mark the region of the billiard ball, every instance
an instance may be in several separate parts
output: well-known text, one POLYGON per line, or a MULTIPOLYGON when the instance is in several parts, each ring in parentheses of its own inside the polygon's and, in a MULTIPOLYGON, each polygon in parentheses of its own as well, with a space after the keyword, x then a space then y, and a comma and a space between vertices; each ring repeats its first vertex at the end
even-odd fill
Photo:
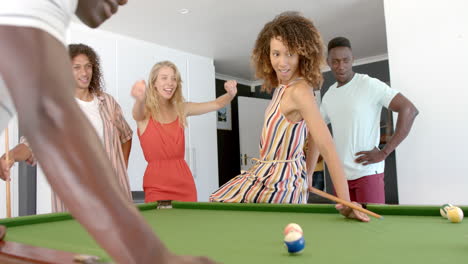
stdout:
POLYGON ((293 254, 297 254, 302 252, 305 246, 305 241, 303 235, 300 233, 295 231, 291 231, 285 236, 284 241, 286 247, 289 253, 293 254))
POLYGON ((462 221, 464 216, 463 211, 458 207, 454 206, 447 208, 447 216, 448 220, 452 222, 453 223, 458 223, 462 221))
POLYGON ((454 205, 449 204, 445 204, 441 206, 440 209, 440 213, 442 217, 447 218, 447 209, 453 206, 454 205))
POLYGON ((303 230, 302 229, 298 224, 294 223, 289 223, 284 229, 283 233, 285 236, 290 232, 294 231, 300 233, 301 235, 303 234, 303 230))

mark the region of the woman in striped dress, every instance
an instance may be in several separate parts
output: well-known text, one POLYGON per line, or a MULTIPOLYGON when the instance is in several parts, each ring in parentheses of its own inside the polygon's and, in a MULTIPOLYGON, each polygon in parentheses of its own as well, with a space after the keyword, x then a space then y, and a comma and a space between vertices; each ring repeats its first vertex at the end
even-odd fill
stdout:
POLYGON ((248 171, 236 177, 224 185, 210 197, 212 201, 256 203, 306 203, 308 198, 306 166, 304 154, 302 150, 305 139, 307 135, 307 127, 305 121, 291 122, 280 112, 280 103, 286 89, 300 80, 298 80, 288 85, 281 85, 276 89, 271 102, 266 111, 264 125, 260 142, 260 159, 256 159, 256 164, 248 171))
MULTIPOLYGON (((313 89, 321 86, 323 79, 321 72, 321 67, 324 62, 324 50, 321 36, 311 21, 294 12, 286 12, 278 16, 273 20, 265 25, 257 38, 252 57, 257 77, 264 80, 263 90, 270 92, 276 87, 272 100, 266 111, 260 143, 260 157, 251 169, 234 178, 222 186, 210 196, 210 201, 217 202, 260 203, 306 203, 308 196, 308 188, 312 183, 312 175, 320 152, 329 166, 334 186, 338 197, 346 201, 350 200, 346 179, 332 139, 327 127, 321 117, 314 96, 313 89), (304 142, 309 132, 311 139, 308 148, 307 161, 303 152, 304 142)), ((337 205, 337 209, 345 216, 363 221, 369 221, 369 216, 341 205, 337 205)))

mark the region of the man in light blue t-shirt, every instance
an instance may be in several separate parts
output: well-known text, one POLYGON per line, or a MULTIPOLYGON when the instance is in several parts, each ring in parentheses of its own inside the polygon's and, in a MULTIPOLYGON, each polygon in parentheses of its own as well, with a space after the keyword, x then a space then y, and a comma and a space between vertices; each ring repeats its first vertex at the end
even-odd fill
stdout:
POLYGON ((384 178, 384 160, 407 136, 418 113, 416 107, 404 96, 381 81, 364 74, 354 73, 352 67, 354 59, 352 52, 350 41, 343 37, 338 37, 331 40, 328 45, 328 53, 327 62, 337 82, 331 86, 322 99, 321 110, 322 116, 327 124, 331 124, 338 154, 342 160, 349 187, 351 200, 363 203, 385 203, 384 178), (382 106, 398 113, 398 117, 395 132, 383 149, 378 149, 380 138, 380 119, 382 106))

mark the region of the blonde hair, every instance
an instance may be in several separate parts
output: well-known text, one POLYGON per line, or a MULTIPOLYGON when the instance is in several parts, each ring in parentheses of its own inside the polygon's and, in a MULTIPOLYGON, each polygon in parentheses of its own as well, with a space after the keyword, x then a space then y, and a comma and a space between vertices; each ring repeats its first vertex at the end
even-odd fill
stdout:
POLYGON ((158 120, 158 114, 160 111, 160 103, 161 97, 156 88, 155 84, 158 77, 159 71, 164 67, 168 67, 174 70, 176 78, 177 85, 174 94, 170 100, 170 103, 174 105, 176 109, 177 115, 179 119, 179 123, 182 127, 186 125, 186 116, 184 110, 184 104, 185 100, 182 94, 182 82, 180 74, 175 64, 169 61, 162 61, 155 64, 152 68, 149 76, 148 83, 148 87, 146 90, 145 113, 150 115, 154 120, 158 120))

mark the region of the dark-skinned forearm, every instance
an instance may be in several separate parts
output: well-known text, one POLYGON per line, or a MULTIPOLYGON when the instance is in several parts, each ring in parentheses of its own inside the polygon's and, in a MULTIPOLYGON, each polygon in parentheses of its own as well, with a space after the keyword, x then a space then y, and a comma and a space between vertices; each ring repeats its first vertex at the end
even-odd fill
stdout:
POLYGON ((128 163, 131 150, 132 143, 132 139, 131 139, 126 142, 122 144, 122 150, 126 167, 128 168, 128 163))
POLYGON ((47 178, 53 189, 58 194, 72 214, 87 230, 91 235, 109 254, 118 263, 162 263, 170 253, 155 236, 134 206, 118 190, 117 181, 112 168, 94 129, 79 108, 73 97, 73 79, 68 54, 62 43, 40 30, 28 28, 0 26, 0 38, 2 42, 0 49, 0 71, 9 90, 18 113, 19 127, 24 133, 42 166, 47 178))
POLYGON ((385 154, 386 157, 398 147, 398 146, 408 135, 411 129, 413 124, 416 117, 419 113, 417 109, 412 105, 404 109, 398 113, 398 117, 394 134, 388 141, 385 146, 381 151, 385 154))
POLYGON ((11 154, 14 158, 16 163, 17 162, 25 161, 27 160, 31 157, 32 153, 28 146, 22 143, 21 143, 11 150, 10 151, 11 154))

